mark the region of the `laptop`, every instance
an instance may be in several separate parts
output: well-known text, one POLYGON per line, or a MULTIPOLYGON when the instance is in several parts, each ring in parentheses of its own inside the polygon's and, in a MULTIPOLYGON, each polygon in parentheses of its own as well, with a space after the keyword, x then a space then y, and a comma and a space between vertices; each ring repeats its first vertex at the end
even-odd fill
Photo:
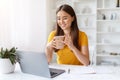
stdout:
POLYGON ((28 73, 29 74, 36 75, 49 78, 53 78, 65 72, 65 70, 59 69, 49 68, 46 56, 44 52, 43 53, 41 52, 35 52, 21 51, 17 51, 17 55, 19 59, 19 62, 21 70, 23 73, 28 73))

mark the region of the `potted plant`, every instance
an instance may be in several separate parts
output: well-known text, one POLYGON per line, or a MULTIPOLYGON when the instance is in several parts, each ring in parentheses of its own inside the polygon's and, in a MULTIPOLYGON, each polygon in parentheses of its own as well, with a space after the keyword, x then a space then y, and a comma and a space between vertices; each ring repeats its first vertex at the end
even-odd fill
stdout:
POLYGON ((10 50, 6 48, 6 49, 1 48, 0 51, 0 73, 9 73, 14 72, 16 61, 17 63, 16 49, 18 48, 12 47, 10 50))

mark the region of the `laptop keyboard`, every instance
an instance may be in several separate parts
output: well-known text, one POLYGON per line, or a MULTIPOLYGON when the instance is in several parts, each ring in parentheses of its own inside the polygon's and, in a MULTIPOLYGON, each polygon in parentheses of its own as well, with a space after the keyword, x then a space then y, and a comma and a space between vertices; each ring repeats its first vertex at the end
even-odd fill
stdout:
POLYGON ((64 70, 52 68, 48 68, 50 69, 50 72, 51 78, 56 77, 56 76, 61 74, 66 71, 64 70))
POLYGON ((58 73, 53 72, 50 72, 51 77, 52 76, 58 73))

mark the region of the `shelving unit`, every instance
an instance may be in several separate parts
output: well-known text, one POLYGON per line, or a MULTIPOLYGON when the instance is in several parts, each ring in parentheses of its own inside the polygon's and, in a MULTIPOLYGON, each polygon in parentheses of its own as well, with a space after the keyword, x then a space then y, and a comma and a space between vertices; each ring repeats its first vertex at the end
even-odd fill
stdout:
POLYGON ((117 1, 118 0, 52 0, 48 2, 49 6, 48 10, 50 14, 48 14, 49 18, 48 24, 51 24, 49 25, 48 26, 48 33, 46 34, 49 34, 52 29, 53 29, 56 22, 56 17, 55 12, 58 7, 62 4, 68 4, 72 6, 74 8, 77 18, 79 29, 87 33, 88 38, 89 42, 89 44, 90 58, 92 59, 92 63, 93 63, 96 65, 120 65, 120 61, 119 63, 120 57, 120 22, 120 7, 116 7, 117 1), (115 52, 116 55, 114 55, 115 52), (111 54, 112 52, 113 54, 111 54))
POLYGON ((120 65, 120 61, 119 63, 120 57, 120 34, 119 36, 120 32, 120 7, 116 7, 117 3, 117 0, 97 0, 97 25, 96 29, 97 27, 96 33, 97 31, 97 36, 96 40, 97 38, 96 51, 96 64, 99 65, 120 65))

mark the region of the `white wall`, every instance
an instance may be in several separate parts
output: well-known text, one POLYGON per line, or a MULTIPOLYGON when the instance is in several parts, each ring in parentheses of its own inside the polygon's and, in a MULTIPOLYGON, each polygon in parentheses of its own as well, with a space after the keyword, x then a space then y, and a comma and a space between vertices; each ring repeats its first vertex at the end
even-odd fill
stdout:
POLYGON ((25 50, 36 51, 40 51, 42 47, 42 52, 43 50, 44 52, 43 47, 44 49, 47 38, 46 40, 46 0, 0 0, 0 11, 2 12, 2 16, 0 12, 0 16, 0 45, 3 46, 7 47, 14 46, 18 47, 19 50, 25 50))
POLYGON ((9 24, 10 26, 9 13, 9 6, 8 8, 9 4, 8 6, 8 0, 0 0, 0 46, 3 46, 3 43, 5 47, 6 46, 11 45, 11 39, 10 34, 10 30, 7 30, 11 28, 10 27, 9 24))

